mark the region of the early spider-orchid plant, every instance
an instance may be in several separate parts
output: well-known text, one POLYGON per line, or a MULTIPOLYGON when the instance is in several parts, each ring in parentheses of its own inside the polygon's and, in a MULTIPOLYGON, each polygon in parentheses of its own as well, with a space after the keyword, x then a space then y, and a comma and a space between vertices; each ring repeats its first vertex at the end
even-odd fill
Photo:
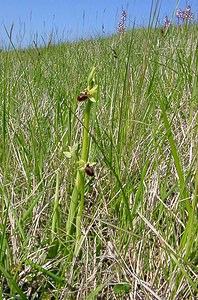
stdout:
MULTIPOLYGON (((81 235, 81 225, 84 203, 85 176, 86 173, 89 176, 94 176, 94 171, 92 167, 95 164, 88 161, 89 153, 89 138, 91 114, 91 110, 92 104, 96 101, 94 96, 96 95, 98 86, 95 83, 95 72, 97 68, 93 67, 88 77, 87 83, 87 87, 80 93, 77 99, 80 102, 85 102, 84 118, 83 125, 83 134, 81 155, 81 159, 77 162, 78 166, 76 178, 74 188, 72 193, 69 211, 68 219, 66 224, 66 228, 67 240, 70 240, 71 234, 72 236, 75 230, 76 234, 76 246, 75 248, 77 252, 77 246, 79 242, 81 235)), ((65 153, 68 158, 72 157, 73 153, 71 151, 65 153)))

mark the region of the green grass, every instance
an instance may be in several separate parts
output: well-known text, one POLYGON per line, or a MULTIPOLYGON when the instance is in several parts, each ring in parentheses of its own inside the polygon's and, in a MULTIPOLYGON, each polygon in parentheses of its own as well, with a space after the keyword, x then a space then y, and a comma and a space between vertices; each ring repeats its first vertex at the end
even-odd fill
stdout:
POLYGON ((6 51, 0 53, 0 198, 0 299, 195 299, 198 293, 196 280, 197 268, 197 195, 198 185, 197 151, 198 53, 198 26, 180 26, 170 28, 163 36, 159 29, 135 29, 121 35, 53 46, 37 49, 6 51), (85 177, 83 216, 80 221, 81 240, 76 240, 76 235, 71 235, 68 244, 66 224, 68 220, 71 197, 74 188, 77 169, 75 158, 68 160, 64 153, 78 143, 76 161, 80 159, 82 144, 84 103, 78 103, 77 97, 87 84, 87 78, 93 66, 97 66, 96 79, 98 86, 97 98, 92 110, 91 128, 89 132, 90 146, 89 161, 97 162, 94 167, 95 177, 85 177))

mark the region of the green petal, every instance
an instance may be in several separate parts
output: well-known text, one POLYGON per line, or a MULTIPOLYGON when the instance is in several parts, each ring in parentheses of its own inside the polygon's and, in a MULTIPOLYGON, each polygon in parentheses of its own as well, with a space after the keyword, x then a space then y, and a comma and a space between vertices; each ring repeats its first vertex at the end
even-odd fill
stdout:
POLYGON ((64 152, 64 155, 69 159, 72 157, 71 152, 64 152))

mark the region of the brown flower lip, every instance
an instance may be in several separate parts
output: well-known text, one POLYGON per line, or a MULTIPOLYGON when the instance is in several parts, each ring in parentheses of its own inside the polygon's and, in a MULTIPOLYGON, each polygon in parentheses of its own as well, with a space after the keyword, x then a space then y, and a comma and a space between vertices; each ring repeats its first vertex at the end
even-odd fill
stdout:
POLYGON ((84 170, 85 170, 86 174, 89 176, 93 177, 94 175, 93 167, 92 169, 89 165, 90 164, 87 164, 84 170))
POLYGON ((80 94, 77 98, 78 101, 80 102, 85 101, 88 97, 87 93, 86 92, 84 93, 80 93, 80 94))

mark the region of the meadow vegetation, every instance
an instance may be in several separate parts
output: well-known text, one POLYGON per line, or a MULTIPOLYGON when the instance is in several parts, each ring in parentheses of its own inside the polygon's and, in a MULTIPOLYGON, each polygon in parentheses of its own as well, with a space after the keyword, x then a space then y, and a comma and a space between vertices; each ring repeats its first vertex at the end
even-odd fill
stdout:
POLYGON ((198 181, 196 127, 198 91, 198 25, 185 25, 168 27, 163 31, 157 28, 135 29, 106 38, 99 38, 24 50, 0 51, 0 211, 0 299, 196 299, 198 294, 197 283, 197 201, 198 181), (84 124, 84 110, 88 100, 76 101, 87 86, 87 79, 94 66, 97 88, 91 108, 88 129, 84 124), (73 230, 68 229, 68 218, 71 211, 71 201, 78 172, 83 172, 83 205, 80 220, 76 214, 79 202, 70 221, 73 230), (94 176, 88 176, 79 166, 83 141, 83 130, 87 130, 89 155, 87 161, 96 163, 93 167, 94 176))

